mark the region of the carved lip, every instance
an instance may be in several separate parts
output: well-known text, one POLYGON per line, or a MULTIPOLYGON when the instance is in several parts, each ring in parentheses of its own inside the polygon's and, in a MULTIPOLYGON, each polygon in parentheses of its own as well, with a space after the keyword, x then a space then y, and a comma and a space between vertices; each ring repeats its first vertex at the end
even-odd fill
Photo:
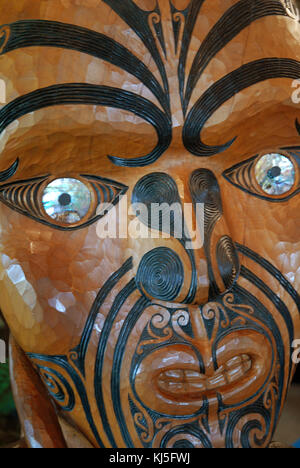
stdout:
POLYGON ((212 348, 212 343, 200 339, 195 342, 198 353, 187 343, 173 344, 157 348, 143 358, 135 371, 134 381, 137 394, 143 403, 153 410, 169 414, 183 415, 192 414, 202 405, 204 397, 213 402, 220 397, 225 405, 237 405, 256 397, 264 389, 274 370, 275 357, 271 342, 267 336, 255 330, 249 329, 232 330, 227 334, 212 348))
POLYGON ((237 382, 241 379, 248 373, 252 366, 252 361, 249 355, 245 354, 241 354, 230 359, 224 365, 220 366, 212 376, 208 376, 197 371, 186 369, 171 369, 162 371, 157 378, 157 385, 161 391, 171 397, 177 397, 181 394, 191 398, 197 398, 201 393, 206 392, 220 390, 227 386, 237 382))

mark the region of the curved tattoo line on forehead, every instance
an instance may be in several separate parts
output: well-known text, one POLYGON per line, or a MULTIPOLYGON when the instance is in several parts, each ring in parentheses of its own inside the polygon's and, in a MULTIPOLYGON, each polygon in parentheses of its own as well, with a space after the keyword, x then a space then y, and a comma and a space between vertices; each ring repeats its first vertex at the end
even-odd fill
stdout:
POLYGON ((128 91, 110 87, 94 85, 82 83, 68 83, 60 85, 56 85, 34 91, 26 95, 17 98, 5 106, 0 112, 0 134, 11 123, 20 117, 37 110, 52 106, 68 104, 91 105, 97 105, 117 108, 131 112, 148 122, 155 128, 158 137, 158 141, 157 145, 152 152, 145 156, 129 159, 120 158, 115 156, 109 156, 110 160, 115 164, 121 166, 130 166, 134 167, 147 165, 156 161, 164 152, 168 147, 171 141, 171 136, 172 130, 168 117, 156 106, 151 102, 144 98, 128 91))
POLYGON ((54 47, 75 50, 106 61, 120 68, 133 75, 151 91, 161 104, 165 111, 169 113, 170 109, 169 96, 164 91, 156 78, 146 65, 124 46, 105 35, 82 27, 60 22, 40 20, 27 20, 23 21, 18 21, 2 28, 10 28, 10 36, 3 46, 1 54, 5 54, 11 51, 23 48, 36 46, 43 47, 54 47))
POLYGON ((297 79, 300 75, 300 62, 291 59, 271 58, 267 58, 248 63, 230 73, 210 87, 196 103, 192 108, 186 119, 183 130, 183 142, 188 151, 197 156, 204 157, 208 157, 224 151, 230 147, 236 139, 235 138, 223 145, 217 146, 209 146, 202 142, 201 137, 201 132, 205 124, 214 113, 227 101, 241 91, 253 85, 270 79, 281 78, 286 78, 297 79))
POLYGON ((155 9, 151 11, 145 11, 140 8, 131 0, 103 0, 122 20, 126 22, 129 26, 141 40, 149 51, 157 66, 163 81, 165 91, 169 96, 169 85, 166 70, 160 53, 156 43, 153 31, 150 25, 152 25, 166 58, 166 50, 163 32, 160 9, 157 2, 155 9))
MULTIPOLYGON (((166 51, 158 4, 153 11, 147 12, 141 9, 130 0, 104 0, 133 30, 151 53, 161 75, 164 86, 164 90, 146 65, 121 44, 105 35, 86 28, 65 23, 45 20, 25 20, 2 26, 3 39, 0 45, 0 52, 3 54, 16 49, 33 46, 43 46, 58 47, 76 50, 107 61, 134 75, 153 92, 163 106, 166 112, 170 111, 169 87, 165 67, 156 44, 149 22, 153 22, 159 40, 166 57, 166 51)), ((241 0, 230 8, 211 29, 202 43, 194 59, 188 78, 185 95, 184 89, 186 61, 195 25, 202 6, 205 0, 192 0, 185 10, 177 10, 170 1, 171 10, 174 32, 175 48, 177 48, 176 23, 175 17, 178 12, 183 13, 185 20, 178 70, 179 84, 182 106, 185 114, 193 91, 204 70, 216 54, 222 49, 236 36, 253 22, 266 16, 280 15, 289 17, 287 11, 279 0, 268 0, 256 3, 251 0, 241 0)))
POLYGON ((193 0, 187 8, 183 12, 175 8, 171 1, 173 17, 174 38, 176 43, 176 13, 180 12, 184 14, 185 21, 185 25, 183 33, 181 48, 178 67, 179 90, 181 98, 181 102, 183 103, 184 90, 185 78, 185 72, 188 53, 192 38, 192 34, 200 11, 203 4, 205 0, 193 0))
POLYGON ((267 16, 284 16, 288 17, 288 13, 281 3, 276 0, 260 2, 256 2, 252 0, 242 0, 230 8, 221 18, 210 31, 202 43, 194 59, 188 78, 186 88, 186 94, 182 96, 183 102, 182 104, 185 114, 192 95, 192 94, 201 76, 212 59, 220 51, 225 48, 227 44, 252 23, 257 20, 267 16))

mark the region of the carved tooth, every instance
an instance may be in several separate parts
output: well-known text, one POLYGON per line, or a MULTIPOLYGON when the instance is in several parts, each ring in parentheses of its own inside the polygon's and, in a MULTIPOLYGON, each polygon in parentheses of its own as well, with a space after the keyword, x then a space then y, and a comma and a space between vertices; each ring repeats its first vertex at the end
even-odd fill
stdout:
POLYGON ((242 363, 242 359, 241 356, 235 356, 235 357, 231 359, 228 362, 227 360, 226 367, 228 368, 235 367, 233 366, 238 366, 242 363))
POLYGON ((177 392, 182 393, 184 390, 185 392, 184 386, 183 384, 178 382, 162 381, 158 381, 158 384, 161 389, 167 392, 171 392, 173 393, 177 392))
POLYGON ((179 380, 183 380, 184 375, 184 371, 183 370, 179 370, 173 369, 175 370, 169 370, 163 373, 164 377, 166 378, 179 380))
POLYGON ((201 374, 198 372, 197 371, 185 370, 185 376, 186 380, 191 381, 195 381, 195 380, 199 381, 203 381, 206 380, 206 376, 203 374, 201 374))
POLYGON ((170 390, 174 393, 175 392, 185 392, 185 389, 183 384, 178 382, 168 382, 168 390, 170 390))
POLYGON ((243 361, 247 361, 251 360, 249 355, 245 354, 242 354, 241 356, 243 361))
POLYGON ((228 381, 228 383, 231 383, 236 381, 242 377, 243 377, 245 373, 243 369, 243 368, 242 364, 241 366, 233 368, 230 369, 226 371, 226 377, 228 381))
POLYGON ((205 382, 206 381, 200 381, 196 382, 196 381, 187 385, 186 388, 188 392, 194 392, 192 391, 202 392, 206 390, 207 390, 207 386, 205 382))
POLYGON ((224 374, 220 374, 208 379, 207 384, 207 388, 209 389, 213 389, 226 385, 226 380, 224 374))
POLYGON ((252 365, 252 363, 250 359, 248 360, 243 362, 243 368, 245 373, 249 371, 251 369, 252 365))

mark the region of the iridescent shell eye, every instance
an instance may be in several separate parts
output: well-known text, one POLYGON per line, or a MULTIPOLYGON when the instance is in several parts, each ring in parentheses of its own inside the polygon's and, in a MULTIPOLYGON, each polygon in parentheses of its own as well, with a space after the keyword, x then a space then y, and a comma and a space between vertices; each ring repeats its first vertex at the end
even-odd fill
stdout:
POLYGON ((80 180, 72 178, 61 178, 51 181, 45 188, 42 195, 42 201, 43 207, 48 216, 57 222, 60 222, 66 224, 75 224, 82 220, 88 213, 90 209, 92 200, 90 189, 80 180))
POLYGON ((275 153, 271 153, 263 156, 259 159, 255 167, 255 175, 258 183, 264 192, 270 195, 281 195, 286 193, 291 190, 295 183, 295 169, 291 160, 287 157, 281 154, 275 153))

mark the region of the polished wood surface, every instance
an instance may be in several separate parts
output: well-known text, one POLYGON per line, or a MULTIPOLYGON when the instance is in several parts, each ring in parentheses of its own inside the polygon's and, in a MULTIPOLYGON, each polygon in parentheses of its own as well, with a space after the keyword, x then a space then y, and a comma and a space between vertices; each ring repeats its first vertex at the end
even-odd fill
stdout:
POLYGON ((16 343, 11 337, 10 348, 11 378, 12 388, 25 439, 28 447, 37 448, 66 448, 66 444, 60 427, 54 407, 49 398, 48 394, 28 360, 16 343))
POLYGON ((296 80, 300 77, 300 25, 289 1, 186 0, 12 0, 0 4, 0 78, 6 84, 6 104, 0 111, 0 247, 0 306, 13 336, 12 377, 18 409, 29 446, 60 447, 65 445, 59 424, 41 385, 43 380, 52 398, 93 447, 223 447, 268 446, 274 433, 294 370, 291 354, 293 340, 300 338, 299 174, 300 154, 300 117, 296 80), (133 202, 190 204, 190 228, 196 225, 196 203, 204 203, 204 244, 200 249, 194 238, 191 249, 185 248, 189 236, 163 238, 158 229, 151 229, 139 213, 129 212, 129 236, 101 239, 99 233, 127 214, 133 202), (70 226, 50 219, 43 210, 41 191, 56 178, 78 178, 93 194, 86 224, 70 226), (266 194, 255 177, 255 167, 261 156, 278 153, 293 163, 294 179, 290 190, 278 195, 266 194), (99 219, 96 215, 95 183, 101 183, 109 192, 116 207, 99 219), (149 238, 138 238, 140 229, 149 234, 149 238))

